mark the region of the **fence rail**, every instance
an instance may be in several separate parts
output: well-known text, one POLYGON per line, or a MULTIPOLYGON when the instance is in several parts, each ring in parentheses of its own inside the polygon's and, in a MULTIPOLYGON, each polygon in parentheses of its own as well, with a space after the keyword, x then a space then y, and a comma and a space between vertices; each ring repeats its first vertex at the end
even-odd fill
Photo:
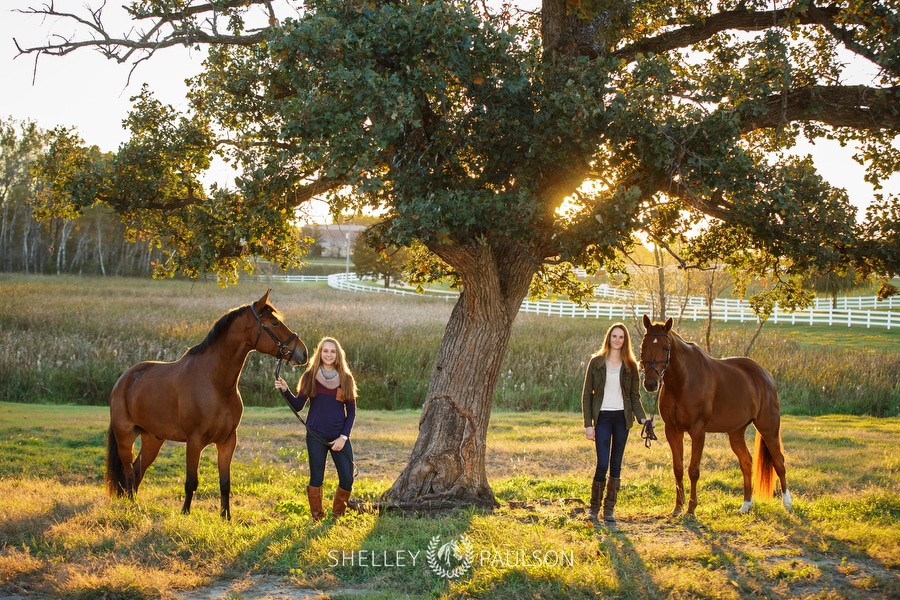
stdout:
MULTIPOLYGON (((800 311, 786 311, 776 307, 768 321, 778 324, 879 327, 888 329, 900 327, 900 315, 890 311, 896 302, 893 297, 879 302, 876 297, 839 297, 833 309, 831 299, 817 299, 814 305, 800 311), (882 310, 868 310, 877 306, 882 310)), ((586 307, 579 306, 571 302, 558 300, 523 301, 520 311, 527 313, 554 316, 580 318, 628 319, 655 312, 647 295, 602 285, 597 288, 597 298, 614 298, 618 302, 595 302, 586 307)), ((358 283, 355 273, 340 273, 327 276, 275 275, 257 276, 256 280, 294 283, 327 281, 332 288, 356 292, 370 292, 420 296, 419 292, 403 289, 378 287, 358 283)), ((732 299, 718 299, 713 302, 712 320, 726 322, 756 322, 757 318, 747 301, 732 299)), ((687 299, 672 298, 672 305, 685 306, 675 311, 669 311, 667 316, 690 321, 706 320, 710 313, 704 298, 692 297, 687 299)), ((459 295, 453 292, 425 292, 428 297, 454 301, 459 295)))
MULTIPOLYGON (((888 329, 900 327, 900 315, 887 311, 857 310, 836 310, 818 311, 811 307, 805 310, 789 312, 776 309, 769 318, 769 322, 796 325, 812 325, 882 327, 888 329)), ((587 307, 582 307, 566 301, 543 301, 525 301, 522 305, 521 312, 552 316, 569 317, 617 319, 627 319, 639 317, 643 314, 654 314, 652 305, 609 303, 592 303, 587 307)), ((713 321, 732 322, 756 322, 757 318, 749 306, 735 307, 713 305, 712 316, 713 321)), ((671 311, 666 315, 676 318, 680 315, 684 321, 702 321, 709 317, 709 310, 705 307, 690 307, 682 311, 671 311)))
MULTIPOLYGON (((827 298, 815 298, 811 308, 815 311, 878 309, 887 310, 900 309, 900 297, 893 296, 880 300, 875 295, 870 296, 853 296, 839 297, 835 299, 827 298)), ((611 298, 628 302, 640 302, 648 304, 653 303, 649 294, 611 287, 604 284, 596 287, 595 296, 603 298, 611 298)), ((697 296, 686 298, 679 296, 669 296, 672 305, 685 305, 692 308, 706 307, 707 303, 705 298, 697 296)), ((736 309, 743 308, 750 309, 749 301, 742 299, 718 298, 714 300, 713 305, 736 309)))

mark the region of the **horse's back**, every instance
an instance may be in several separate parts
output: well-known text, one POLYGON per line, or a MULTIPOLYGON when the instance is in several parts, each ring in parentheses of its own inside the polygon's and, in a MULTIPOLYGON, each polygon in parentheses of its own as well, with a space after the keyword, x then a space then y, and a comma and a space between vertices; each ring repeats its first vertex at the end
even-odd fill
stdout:
POLYGON ((729 395, 738 398, 742 398, 753 407, 754 419, 764 412, 779 411, 779 402, 775 380, 771 373, 756 361, 746 357, 730 357, 718 360, 729 372, 724 379, 725 383, 726 399, 729 395))
POLYGON ((757 388, 759 394, 777 394, 774 378, 769 371, 757 362, 747 357, 730 357, 720 360, 721 363, 733 369, 735 373, 739 373, 745 377, 757 388))
POLYGON ((166 389, 171 385, 167 382, 172 378, 173 373, 177 371, 179 366, 179 362, 143 361, 134 365, 121 374, 113 388, 111 395, 111 402, 127 402, 131 399, 141 397, 145 395, 154 395, 158 392, 165 394, 166 389))
POLYGON ((162 438, 183 441, 184 435, 177 425, 178 417, 182 410, 182 405, 195 394, 190 386, 192 380, 190 367, 180 360, 175 362, 145 361, 135 364, 123 373, 116 382, 110 397, 111 422, 122 427, 137 427, 162 438))
POLYGON ((694 362, 688 368, 688 379, 675 402, 672 415, 688 431, 698 428, 708 432, 728 432, 740 429, 756 419, 764 412, 769 413, 773 404, 777 409, 778 399, 773 377, 768 371, 752 359, 741 357, 713 358, 698 350, 694 355, 694 362))

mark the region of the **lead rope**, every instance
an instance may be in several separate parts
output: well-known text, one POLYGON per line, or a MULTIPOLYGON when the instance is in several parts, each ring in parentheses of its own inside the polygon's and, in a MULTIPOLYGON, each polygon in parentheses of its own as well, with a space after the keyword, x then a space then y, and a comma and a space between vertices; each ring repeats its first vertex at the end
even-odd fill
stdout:
MULTIPOLYGON (((654 422, 657 410, 658 410, 658 399, 659 389, 656 395, 657 400, 653 415, 650 419, 644 422, 641 433, 641 437, 644 441, 645 448, 651 448, 651 442, 658 440, 654 430, 654 422)), ((660 391, 661 389, 662 382, 660 382, 660 391)))

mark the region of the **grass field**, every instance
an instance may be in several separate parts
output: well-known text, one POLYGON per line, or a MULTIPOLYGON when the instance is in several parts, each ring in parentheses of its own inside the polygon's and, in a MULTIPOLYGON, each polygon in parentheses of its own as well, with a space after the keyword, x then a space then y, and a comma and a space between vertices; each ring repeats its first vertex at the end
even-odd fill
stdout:
MULTIPOLYGON (((233 521, 219 519, 214 448, 203 453, 198 494, 191 515, 181 515, 184 445, 167 444, 143 483, 136 503, 106 499, 101 478, 108 412, 105 408, 0 403, 0 595, 34 598, 198 598, 216 588, 221 598, 251 598, 275 590, 285 599, 313 588, 332 598, 897 598, 900 592, 900 458, 895 449, 900 420, 842 416, 784 418, 784 433, 794 510, 788 514, 776 500, 757 502, 749 515, 740 515, 740 474, 724 435, 709 435, 701 476, 697 518, 669 518, 674 501, 668 449, 663 441, 645 449, 635 432, 627 447, 617 531, 593 527, 583 516, 594 455, 574 414, 497 412, 493 417, 488 440, 488 474, 501 507, 492 512, 465 510, 426 516, 391 513, 353 513, 341 521, 311 522, 304 495, 307 476, 302 428, 286 407, 246 409, 233 470, 233 521), (474 560, 463 575, 451 581, 430 569, 426 555, 434 538, 468 540, 474 560)), ((417 411, 362 411, 354 434, 359 472, 353 495, 374 503, 402 469, 417 433, 417 411)), ((336 478, 332 469, 326 475, 326 495, 330 498, 336 478)))
MULTIPOLYGON (((143 359, 173 360, 202 339, 217 318, 232 308, 260 298, 266 287, 258 283, 222 288, 210 283, 0 275, 0 599, 290 598, 314 589, 333 598, 900 598, 900 457, 895 448, 900 435, 900 333, 846 328, 766 326, 752 356, 776 375, 784 411, 783 432, 794 511, 788 514, 775 500, 758 502, 749 515, 739 515, 741 476, 725 435, 709 435, 701 469, 700 500, 696 518, 670 518, 674 495, 669 449, 663 440, 646 449, 634 429, 626 453, 617 530, 596 529, 584 517, 594 456, 582 432, 579 401, 585 361, 600 343, 608 322, 521 314, 510 341, 487 442, 488 476, 500 506, 494 511, 459 510, 437 515, 366 512, 316 524, 310 520, 304 492, 308 477, 302 427, 272 388, 273 359, 251 353, 240 383, 246 408, 233 469, 232 522, 220 520, 214 448, 204 451, 193 514, 183 516, 184 445, 168 443, 143 482, 137 502, 106 499, 102 479, 109 392, 118 374, 143 359), (471 551, 471 560, 461 576, 448 580, 427 563, 437 539, 471 551)), ((339 292, 318 284, 275 284, 271 299, 309 346, 326 334, 342 340, 361 387, 360 414, 353 434, 359 472, 353 497, 371 506, 405 467, 417 433, 419 409, 451 305, 439 300, 339 292)), ((719 356, 739 353, 753 334, 753 325, 715 325, 712 353, 719 356)), ((677 328, 688 339, 702 341, 703 326, 685 323, 677 328)), ((325 495, 330 499, 337 477, 328 470, 325 495)))

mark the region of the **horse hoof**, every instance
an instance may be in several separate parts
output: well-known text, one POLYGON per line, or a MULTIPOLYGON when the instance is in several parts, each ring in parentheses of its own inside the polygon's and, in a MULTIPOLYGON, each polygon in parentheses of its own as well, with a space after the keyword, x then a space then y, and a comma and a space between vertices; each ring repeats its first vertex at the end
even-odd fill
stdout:
POLYGON ((792 499, 789 491, 786 490, 783 496, 783 504, 785 508, 790 513, 792 509, 792 499))
POLYGON ((683 511, 681 507, 676 507, 671 514, 672 517, 677 517, 681 515, 683 511))
POLYGON ((746 514, 749 512, 752 505, 752 501, 744 501, 741 506, 739 510, 740 515, 741 514, 746 514))

